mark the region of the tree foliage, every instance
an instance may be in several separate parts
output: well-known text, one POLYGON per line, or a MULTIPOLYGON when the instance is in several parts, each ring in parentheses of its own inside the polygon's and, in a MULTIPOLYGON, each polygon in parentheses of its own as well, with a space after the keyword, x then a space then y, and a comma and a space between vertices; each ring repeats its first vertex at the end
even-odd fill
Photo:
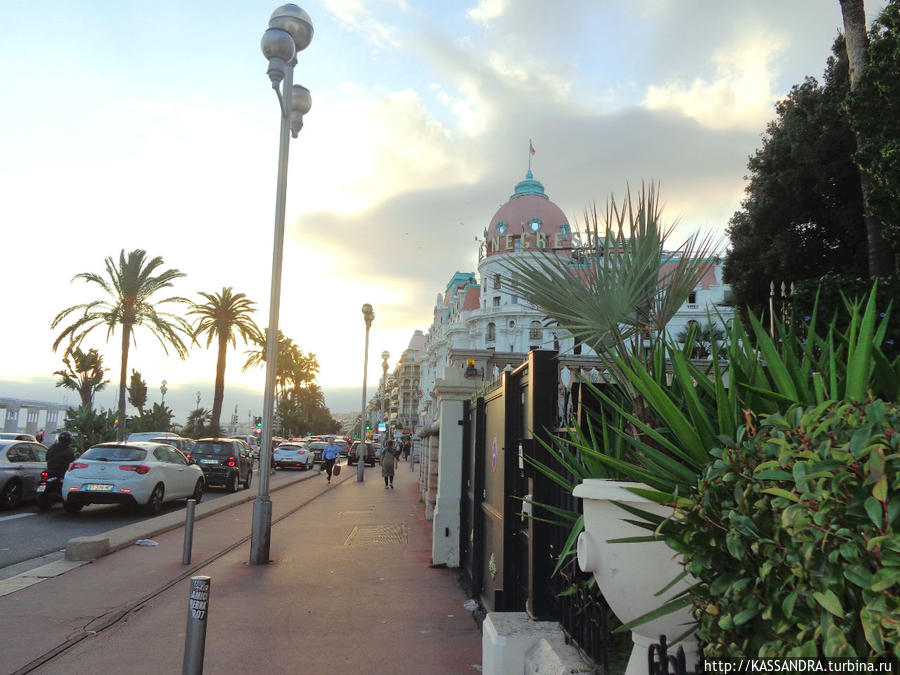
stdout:
POLYGON ((146 383, 142 378, 141 373, 132 368, 132 372, 128 389, 128 401, 138 410, 139 415, 143 415, 145 406, 147 401, 147 387, 146 383))
POLYGON ((724 266, 724 280, 732 286, 736 306, 749 309, 758 314, 767 308, 770 284, 816 278, 828 272, 867 276, 867 250, 862 198, 858 172, 852 158, 856 145, 854 134, 840 108, 849 91, 848 66, 843 40, 840 36, 832 47, 834 55, 828 59, 822 84, 812 77, 793 87, 788 96, 776 105, 776 119, 769 123, 763 136, 762 147, 748 160, 749 182, 741 208, 730 220, 728 230, 731 240, 731 249, 724 266))
POLYGON ((189 302, 184 298, 176 296, 159 299, 154 297, 161 291, 172 286, 174 281, 186 275, 175 268, 158 271, 165 263, 160 256, 147 260, 146 250, 137 249, 127 253, 123 249, 117 261, 112 257, 105 258, 106 276, 85 272, 75 275, 74 279, 79 279, 99 287, 103 294, 101 298, 64 309, 56 315, 51 323, 51 329, 57 329, 71 314, 77 317, 72 323, 64 327, 53 343, 54 351, 65 338, 77 346, 95 328, 106 326, 108 340, 117 327, 121 327, 121 359, 119 385, 118 419, 125 420, 127 366, 129 349, 135 337, 134 330, 137 326, 144 326, 157 338, 167 355, 171 346, 181 358, 186 357, 188 349, 180 335, 191 335, 190 326, 179 316, 157 310, 162 304, 189 302))
POLYGON ((72 349, 71 345, 63 357, 64 369, 53 372, 60 377, 56 386, 73 390, 79 394, 82 407, 92 408, 94 394, 104 388, 109 381, 103 379, 107 369, 102 366, 102 357, 96 349, 90 349, 86 352, 77 346, 72 349))
POLYGON ((67 409, 65 416, 64 427, 75 435, 77 449, 76 454, 80 454, 90 447, 99 443, 114 440, 116 436, 115 412, 111 410, 94 411, 90 406, 82 406, 76 409, 72 408, 67 409))
POLYGON ((159 403, 153 403, 152 408, 148 410, 143 410, 139 416, 133 417, 129 420, 129 432, 156 431, 169 431, 171 428, 171 421, 174 415, 171 409, 166 406, 159 403))
POLYGON ((234 293, 232 287, 224 287, 220 293, 200 293, 206 300, 204 304, 193 303, 188 313, 199 317, 193 329, 194 340, 205 333, 207 337, 207 348, 215 338, 218 348, 212 416, 212 421, 218 424, 220 420, 224 394, 227 344, 236 347, 238 335, 245 342, 258 344, 262 339, 261 331, 251 317, 255 311, 255 303, 247 298, 243 293, 234 293))
POLYGON ((869 208, 884 224, 884 235, 895 251, 900 249, 900 0, 890 0, 882 13, 874 22, 869 35, 868 63, 853 94, 849 97, 847 108, 852 126, 862 141, 855 156, 859 165, 870 176, 870 191, 867 198, 869 208))

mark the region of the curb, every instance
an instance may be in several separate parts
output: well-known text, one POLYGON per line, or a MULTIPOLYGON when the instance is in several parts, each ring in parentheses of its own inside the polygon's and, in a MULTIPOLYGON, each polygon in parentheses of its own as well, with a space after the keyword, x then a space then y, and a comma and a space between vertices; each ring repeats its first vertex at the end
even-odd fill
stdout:
MULTIPOLYGON (((87 561, 99 558, 134 544, 136 540, 150 538, 185 525, 185 513, 180 510, 174 512, 105 532, 98 535, 78 537, 68 540, 65 550, 65 561, 87 561)), ((195 521, 215 514, 239 504, 255 500, 259 494, 248 489, 207 503, 200 502, 195 509, 195 521)), ((270 493, 318 476, 319 472, 313 469, 300 473, 293 479, 269 488, 270 493)))

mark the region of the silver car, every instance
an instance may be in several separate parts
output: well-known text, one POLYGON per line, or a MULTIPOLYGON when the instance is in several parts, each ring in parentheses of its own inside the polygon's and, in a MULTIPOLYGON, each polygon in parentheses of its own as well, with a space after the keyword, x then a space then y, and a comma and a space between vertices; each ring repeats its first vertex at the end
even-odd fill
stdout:
POLYGON ((36 498, 36 489, 40 481, 40 473, 46 469, 46 457, 47 447, 35 441, 9 440, 0 440, 0 508, 13 508, 19 505, 22 501, 36 498))
POLYGON ((314 464, 313 454, 305 443, 289 441, 281 444, 275 448, 273 455, 273 463, 275 469, 290 468, 299 468, 303 470, 309 470, 314 464))

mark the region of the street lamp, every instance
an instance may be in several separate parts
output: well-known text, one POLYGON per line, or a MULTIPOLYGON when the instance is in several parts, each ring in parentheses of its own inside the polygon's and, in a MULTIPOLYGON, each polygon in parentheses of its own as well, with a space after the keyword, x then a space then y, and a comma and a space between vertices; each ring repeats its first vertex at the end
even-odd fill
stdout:
POLYGON ((165 396, 168 390, 167 387, 167 381, 163 379, 160 389, 162 397, 161 404, 163 407, 165 404, 165 396))
POLYGON ((367 303, 362 306, 362 311, 366 327, 365 340, 364 363, 362 398, 360 422, 360 441, 357 453, 357 482, 364 482, 365 452, 365 423, 368 356, 369 336, 369 332, 374 316, 373 306, 367 303))
POLYGON ((295 4, 285 4, 273 12, 261 42, 262 53, 269 62, 267 73, 279 100, 281 116, 270 303, 270 309, 266 345, 266 378, 264 396, 263 425, 260 441, 258 497, 254 503, 251 538, 250 564, 268 564, 269 558, 272 508, 268 493, 272 449, 271 444, 275 384, 277 364, 277 349, 286 195, 286 187, 290 134, 296 138, 302 126, 303 116, 311 107, 310 92, 304 87, 293 84, 293 73, 296 62, 296 54, 308 46, 313 36, 313 26, 307 13, 295 4))
POLYGON ((386 350, 382 352, 381 356, 383 360, 382 365, 383 371, 381 404, 381 416, 382 420, 385 424, 385 434, 383 440, 383 447, 386 449, 388 437, 388 425, 385 416, 385 400, 387 393, 387 380, 388 360, 390 356, 389 352, 386 350))

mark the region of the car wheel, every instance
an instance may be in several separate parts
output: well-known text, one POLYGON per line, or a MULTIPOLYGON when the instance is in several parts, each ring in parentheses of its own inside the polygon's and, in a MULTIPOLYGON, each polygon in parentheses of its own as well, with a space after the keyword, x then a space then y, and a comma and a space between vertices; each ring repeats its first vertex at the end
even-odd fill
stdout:
POLYGON ((149 515, 156 515, 160 513, 162 509, 164 497, 164 488, 162 484, 157 484, 154 488, 144 508, 145 513, 149 515))
POLYGON ((252 479, 252 471, 248 470, 247 477, 245 481, 243 483, 243 487, 247 489, 249 489, 251 485, 252 479))
POLYGON ((239 472, 234 472, 232 480, 228 488, 230 492, 234 493, 238 491, 240 483, 239 482, 239 472))
POLYGON ((281 466, 279 464, 275 464, 274 467, 275 470, 281 470, 281 466))
POLYGON ((75 503, 68 501, 63 501, 63 507, 65 512, 70 514, 74 514, 78 513, 82 509, 84 505, 80 503, 75 503))
POLYGON ((45 511, 50 509, 52 505, 50 498, 46 493, 42 493, 37 496, 37 506, 40 511, 45 511))
POLYGON ((195 502, 199 503, 202 499, 204 492, 204 482, 202 479, 198 479, 191 497, 195 502))
POLYGON ((22 495, 22 487, 18 480, 13 479, 7 482, 0 494, 0 507, 7 509, 11 509, 15 507, 20 503, 22 495))

